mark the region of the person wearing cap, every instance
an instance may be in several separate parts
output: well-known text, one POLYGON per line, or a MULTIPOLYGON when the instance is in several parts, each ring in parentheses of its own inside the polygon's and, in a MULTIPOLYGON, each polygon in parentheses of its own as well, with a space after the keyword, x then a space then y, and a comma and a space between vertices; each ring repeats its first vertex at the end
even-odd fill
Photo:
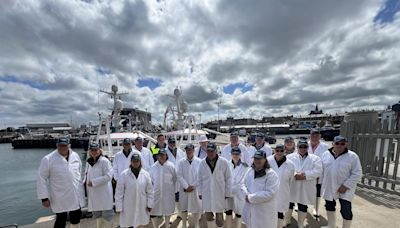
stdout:
POLYGON ((304 221, 307 215, 308 205, 314 205, 315 202, 317 178, 322 175, 322 166, 321 159, 316 155, 308 153, 308 143, 306 139, 300 139, 297 146, 298 150, 297 153, 288 154, 287 158, 294 164, 295 169, 294 180, 291 185, 290 196, 291 194, 291 201, 286 219, 286 220, 289 225, 291 219, 292 211, 293 213, 294 203, 297 203, 298 209, 298 217, 297 224, 298 228, 304 228, 304 221))
POLYGON ((154 207, 151 212, 153 227, 157 228, 161 225, 164 217, 164 223, 166 227, 169 225, 171 216, 175 211, 175 202, 176 184, 177 180, 176 171, 174 164, 168 160, 167 153, 166 149, 160 148, 158 155, 158 161, 151 167, 150 172, 151 177, 154 187, 154 207))
POLYGON ((115 210, 120 213, 119 218, 120 227, 133 227, 146 228, 150 221, 150 213, 154 205, 154 194, 152 182, 150 175, 147 171, 142 168, 140 154, 135 153, 130 157, 131 161, 129 167, 121 173, 120 178, 117 184, 115 196, 115 210))
POLYGON ((188 144, 185 146, 186 156, 178 161, 177 170, 177 178, 180 184, 179 194, 180 196, 178 208, 181 213, 180 214, 183 223, 182 227, 185 228, 187 227, 187 223, 188 213, 192 213, 189 219, 189 227, 194 227, 199 228, 199 221, 202 210, 201 200, 199 200, 197 186, 198 188, 198 169, 201 162, 201 159, 194 155, 194 144, 188 144))
MULTIPOLYGON (((321 133, 319 129, 320 128, 314 128, 310 130, 310 138, 309 142, 308 153, 317 155, 317 156, 321 158, 322 154, 328 150, 329 148, 328 144, 325 143, 320 141, 321 139, 321 133)), ((321 194, 321 186, 323 178, 319 177, 317 180, 316 189, 316 199, 315 201, 313 214, 317 219, 319 216, 319 210, 321 194)))
POLYGON ((132 140, 128 138, 125 138, 122 143, 123 143, 123 149, 115 154, 113 161, 113 177, 116 182, 118 182, 119 177, 121 173, 129 167, 131 163, 132 149, 132 140))
POLYGON ((208 141, 209 141, 206 135, 201 135, 198 141, 199 145, 195 150, 195 155, 201 159, 205 159, 203 158, 207 157, 207 149, 208 141))
POLYGON ((153 156, 153 159, 155 163, 157 160, 158 153, 160 149, 160 148, 164 148, 164 150, 167 146, 167 144, 165 142, 165 136, 163 134, 159 134, 157 137, 157 143, 149 148, 153 156))
POLYGON ((112 221, 114 213, 113 208, 113 191, 111 182, 112 178, 112 166, 110 161, 102 155, 102 151, 98 143, 91 143, 89 146, 89 157, 87 160, 84 176, 83 182, 86 188, 87 195, 88 199, 88 211, 91 211, 96 221, 97 228, 109 228, 113 227, 112 221))
POLYGON ((270 155, 268 158, 268 162, 273 170, 278 174, 280 184, 277 196, 278 223, 278 228, 284 227, 284 216, 287 212, 289 208, 290 198, 290 187, 292 182, 294 178, 294 171, 295 173, 294 164, 290 160, 286 158, 284 146, 283 144, 277 144, 274 150, 274 155, 270 155))
POLYGON ((56 214, 56 219, 54 225, 55 228, 61 228, 66 227, 66 222, 69 213, 70 228, 75 228, 80 227, 81 209, 85 204, 84 195, 84 191, 81 176, 81 171, 82 165, 81 160, 78 154, 70 149, 70 139, 63 137, 58 139, 57 144, 57 149, 42 158, 38 171, 37 182, 37 196, 42 202, 42 207, 49 208, 56 214))
POLYGON ((231 197, 232 197, 232 187, 231 170, 229 166, 229 162, 224 158, 217 155, 217 144, 209 142, 207 148, 207 157, 201 161, 198 172, 199 184, 198 190, 199 192, 199 196, 202 200, 202 206, 207 222, 207 227, 222 227, 224 224, 223 214, 225 210, 225 199, 231 197), (215 213, 215 223, 213 220, 215 213))
POLYGON ((154 161, 151 153, 150 150, 143 146, 143 138, 140 137, 140 136, 136 138, 135 137, 133 150, 141 155, 142 163, 142 168, 146 170, 147 171, 149 171, 151 167, 154 163, 154 161))
POLYGON ((288 155, 292 153, 296 152, 296 147, 295 142, 293 137, 289 136, 287 136, 286 138, 285 136, 284 142, 284 146, 285 154, 288 155))
POLYGON ((265 136, 262 132, 258 132, 256 135, 255 142, 252 146, 250 146, 248 150, 249 150, 249 156, 252 158, 257 150, 262 150, 266 152, 267 157, 271 155, 272 155, 272 150, 270 146, 265 141, 265 136))
POLYGON ((227 199, 227 207, 225 213, 226 217, 225 222, 225 227, 229 227, 240 228, 242 225, 242 219, 241 217, 245 201, 243 197, 241 197, 241 186, 243 185, 245 177, 250 167, 245 163, 241 162, 241 150, 237 147, 233 147, 231 153, 232 160, 230 162, 230 167, 232 174, 232 197, 227 199), (235 213, 235 217, 233 220, 233 211, 235 213))
POLYGON ((223 148, 221 152, 221 157, 222 157, 229 161, 231 160, 231 151, 233 147, 239 147, 239 148, 241 151, 241 158, 243 163, 245 163, 250 166, 252 159, 246 146, 243 144, 239 142, 239 138, 238 133, 234 132, 230 134, 230 144, 228 144, 225 146, 223 148))
POLYGON ((335 136, 333 143, 333 147, 327 151, 322 156, 322 161, 324 169, 324 180, 322 184, 322 195, 326 202, 325 206, 328 217, 328 227, 331 228, 336 227, 336 200, 339 200, 341 210, 340 210, 343 220, 342 228, 349 228, 353 219, 352 208, 352 200, 354 197, 357 184, 360 180, 362 175, 362 170, 359 157, 356 153, 348 149, 348 143, 346 138, 342 136, 335 136))
POLYGON ((279 187, 279 178, 275 171, 271 169, 264 151, 259 150, 254 153, 252 167, 246 175, 244 183, 241 187, 242 196, 245 200, 242 216, 247 227, 256 228, 266 228, 264 227, 272 228, 277 227, 277 194, 279 187))

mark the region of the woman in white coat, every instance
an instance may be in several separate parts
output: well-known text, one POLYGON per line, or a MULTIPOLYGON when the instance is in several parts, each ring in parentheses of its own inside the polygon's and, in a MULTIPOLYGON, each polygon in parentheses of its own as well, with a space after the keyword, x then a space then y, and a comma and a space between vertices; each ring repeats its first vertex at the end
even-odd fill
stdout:
POLYGON ((232 174, 232 197, 227 199, 227 207, 225 212, 226 216, 225 227, 233 227, 240 228, 242 225, 242 213, 245 201, 244 197, 241 193, 241 187, 244 183, 245 177, 250 168, 247 164, 241 161, 241 151, 239 147, 233 147, 231 153, 232 161, 231 159, 230 167, 232 174), (235 213, 235 217, 232 225, 232 222, 233 212, 235 213))
POLYGON ((289 207, 290 197, 290 187, 294 177, 294 166, 292 162, 286 158, 284 150, 284 145, 278 143, 274 150, 274 155, 268 156, 268 162, 273 170, 277 173, 279 177, 280 183, 279 189, 277 194, 278 224, 277 228, 282 228, 284 225, 284 214, 288 211, 289 207))
POLYGON ((310 154, 307 152, 308 148, 308 143, 306 139, 301 139, 298 143, 298 149, 297 153, 292 153, 286 157, 294 164, 295 169, 295 173, 294 177, 295 179, 291 185, 291 200, 290 207, 287 219, 289 220, 294 207, 294 203, 297 203, 298 207, 298 228, 303 228, 305 219, 307 214, 308 205, 314 205, 315 202, 317 178, 322 175, 322 164, 320 158, 314 154, 310 154))
POLYGON ((167 152, 165 148, 160 148, 158 155, 158 161, 151 167, 150 172, 151 177, 154 187, 154 206, 151 213, 152 221, 154 228, 158 228, 162 223, 164 217, 164 223, 167 227, 169 224, 171 215, 175 212, 175 192, 177 179, 175 167, 173 163, 167 160, 167 152))
POLYGON ((83 182, 85 184, 88 201, 88 211, 91 211, 93 214, 93 218, 97 218, 96 219, 97 228, 102 228, 100 227, 108 228, 112 228, 112 221, 114 213, 113 208, 113 193, 111 181, 112 179, 112 166, 110 161, 102 155, 102 151, 98 143, 92 143, 89 147, 89 154, 90 158, 87 160, 85 174, 83 182))
POLYGON ((201 200, 199 199, 197 187, 198 187, 198 169, 201 162, 201 159, 194 155, 194 149, 195 149, 193 144, 187 144, 185 147, 186 157, 178 161, 177 177, 180 184, 180 188, 179 193, 180 196, 178 208, 181 213, 183 228, 187 227, 187 221, 188 213, 191 213, 191 217, 189 219, 189 227, 194 227, 199 228, 199 221, 202 210, 201 200))
POLYGON ((254 161, 252 167, 246 176, 244 184, 242 187, 242 194, 246 201, 244 207, 242 215, 246 226, 250 228, 273 228, 277 226, 277 206, 276 197, 279 187, 279 176, 270 168, 264 151, 256 151, 254 155, 254 161))
POLYGON ((150 176, 150 174, 141 167, 141 157, 137 152, 131 155, 131 164, 129 168, 122 172, 118 181, 117 184, 115 196, 115 203, 116 211, 120 213, 120 227, 147 227, 150 220, 150 213, 153 207, 153 188, 150 176))

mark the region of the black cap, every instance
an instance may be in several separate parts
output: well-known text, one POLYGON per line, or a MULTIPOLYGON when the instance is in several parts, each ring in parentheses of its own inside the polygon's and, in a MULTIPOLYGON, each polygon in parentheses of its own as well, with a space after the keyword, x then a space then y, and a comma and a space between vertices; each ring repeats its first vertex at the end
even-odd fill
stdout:
POLYGON ((139 136, 136 138, 135 137, 135 141, 143 141, 143 138, 139 136))
POLYGON ((308 143, 306 139, 300 139, 298 142, 298 146, 303 145, 307 145, 308 147, 308 143))
POLYGON ((217 148, 216 144, 212 142, 210 143, 208 143, 207 148, 207 150, 210 150, 215 151, 217 148))
POLYGON ((282 144, 277 144, 275 147, 275 149, 279 149, 284 150, 284 145, 282 144))
POLYGON ((266 158, 266 154, 265 151, 261 150, 257 150, 254 155, 253 158, 266 158))
POLYGON ((167 154, 167 150, 164 148, 160 148, 158 154, 167 154))
POLYGON ((131 144, 132 142, 132 140, 128 138, 126 138, 123 140, 123 144, 131 144))
POLYGON ((284 143, 290 142, 294 142, 294 138, 290 136, 287 136, 286 138, 285 136, 284 143))
POLYGON ((320 129, 318 128, 313 128, 310 130, 310 134, 321 134, 320 129))
POLYGON ((69 145, 70 143, 70 142, 69 138, 66 137, 62 137, 58 139, 57 144, 62 145, 69 145))
POLYGON ((176 139, 171 137, 172 138, 168 138, 168 143, 175 143, 176 141, 176 139))
POLYGON ((256 135, 256 137, 261 138, 263 138, 264 140, 265 136, 262 132, 258 132, 256 135))
POLYGON ((100 147, 101 146, 97 143, 91 143, 89 146, 90 151, 92 149, 99 149, 100 147))
POLYGON ((139 160, 140 162, 141 158, 139 153, 133 153, 131 159, 131 161, 138 160, 139 160))
POLYGON ((232 147, 231 152, 231 154, 239 154, 240 156, 241 152, 240 148, 235 146, 236 147, 232 147))
POLYGON ((238 132, 232 132, 230 135, 230 137, 238 137, 238 135, 239 137, 238 132))
POLYGON ((190 143, 191 144, 187 144, 185 147, 185 150, 192 149, 196 148, 194 146, 194 145, 190 143))
POLYGON ((339 135, 337 136, 335 136, 333 142, 347 142, 348 141, 346 137, 339 135))

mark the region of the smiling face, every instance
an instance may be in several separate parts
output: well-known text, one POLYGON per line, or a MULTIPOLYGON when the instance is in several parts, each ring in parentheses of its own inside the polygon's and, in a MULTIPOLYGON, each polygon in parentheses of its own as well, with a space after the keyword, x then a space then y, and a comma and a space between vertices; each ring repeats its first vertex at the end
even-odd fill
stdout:
POLYGON ((310 141, 313 143, 317 143, 319 142, 321 138, 321 134, 317 133, 313 133, 311 134, 310 135, 310 141))
POLYGON ((339 141, 341 142, 336 142, 332 143, 334 151, 337 153, 343 153, 345 150, 347 146, 347 142, 343 141, 339 141))
POLYGON ((135 160, 135 159, 131 161, 131 166, 136 169, 140 167, 141 163, 141 161, 139 160, 135 160))
POLYGON ((69 153, 69 144, 57 144, 57 149, 59 153, 63 156, 67 156, 69 153))
POLYGON ((308 152, 308 145, 304 144, 300 144, 302 145, 298 145, 298 150, 299 154, 304 155, 308 152))
POLYGON ((266 159, 264 158, 260 158, 256 157, 258 158, 254 158, 254 162, 255 168, 256 170, 260 170, 263 169, 266 162, 266 159))
POLYGON ((99 148, 94 148, 96 149, 90 149, 90 151, 89 152, 91 157, 96 158, 99 156, 100 156, 101 152, 99 148))
POLYGON ((123 149, 126 151, 128 151, 132 148, 132 144, 130 143, 124 143, 123 145, 123 149))
POLYGON ((158 155, 158 160, 160 164, 164 164, 167 159, 167 154, 161 153, 159 154, 158 155))

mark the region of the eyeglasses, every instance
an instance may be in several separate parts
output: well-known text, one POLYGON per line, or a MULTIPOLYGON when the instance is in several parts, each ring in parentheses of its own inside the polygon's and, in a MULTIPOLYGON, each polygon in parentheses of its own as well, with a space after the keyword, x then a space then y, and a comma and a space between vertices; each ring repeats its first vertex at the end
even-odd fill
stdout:
POLYGON ((299 146, 300 149, 307 149, 309 147, 307 146, 299 146))
POLYGON ((275 152, 284 152, 284 150, 275 150, 275 152))
POLYGON ((344 146, 347 144, 345 143, 343 143, 335 142, 335 145, 339 145, 344 146))

